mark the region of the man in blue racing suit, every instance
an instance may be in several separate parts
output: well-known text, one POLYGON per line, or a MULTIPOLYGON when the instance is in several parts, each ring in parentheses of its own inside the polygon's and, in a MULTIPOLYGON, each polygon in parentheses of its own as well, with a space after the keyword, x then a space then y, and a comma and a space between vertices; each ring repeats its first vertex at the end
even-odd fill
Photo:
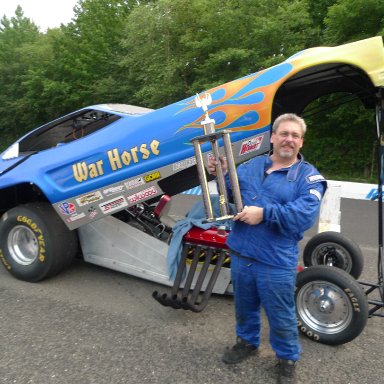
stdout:
MULTIPOLYGON (((263 305, 270 327, 270 343, 276 354, 279 377, 284 383, 295 382, 295 366, 300 357, 301 349, 299 342, 295 307, 294 294, 299 251, 298 243, 303 237, 303 233, 314 225, 319 212, 321 200, 326 188, 326 181, 312 165, 305 161, 299 151, 303 144, 306 125, 303 119, 294 114, 285 114, 278 117, 273 124, 271 139, 273 150, 270 154, 257 157, 239 166, 237 172, 244 209, 234 217, 234 226, 227 240, 227 244, 231 251, 231 271, 235 302, 237 343, 224 353, 223 361, 228 364, 238 363, 256 352, 259 346, 261 329, 260 309, 263 305)), ((216 175, 217 159, 209 159, 207 168, 209 173, 216 175)), ((223 171, 227 173, 227 162, 222 156, 220 160, 223 171)), ((231 188, 227 178, 228 195, 231 199, 231 188)))

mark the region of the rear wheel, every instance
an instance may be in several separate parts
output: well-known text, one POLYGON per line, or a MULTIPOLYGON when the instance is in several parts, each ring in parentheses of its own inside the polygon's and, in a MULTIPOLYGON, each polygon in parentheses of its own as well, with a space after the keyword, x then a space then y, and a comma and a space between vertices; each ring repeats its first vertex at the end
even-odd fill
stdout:
POLYGON ((325 266, 318 266, 305 269, 297 275, 296 291, 295 296, 299 330, 308 337, 319 342, 330 345, 337 345, 349 342, 356 338, 362 331, 366 324, 368 317, 368 304, 366 296, 358 282, 344 271, 337 268, 325 266))
POLYGON ((31 203, 16 207, 3 214, 0 220, 0 257, 7 270, 16 277, 25 281, 35 282, 54 275, 58 273, 70 264, 78 249, 78 242, 76 232, 69 230, 59 217, 50 204, 46 203, 31 203))
POLYGON ((352 275, 355 279, 359 278, 363 270, 364 260, 360 247, 350 239, 341 233, 328 231, 320 233, 312 237, 304 248, 303 257, 304 265, 308 267, 310 266, 325 265, 336 267, 341 269, 352 275))

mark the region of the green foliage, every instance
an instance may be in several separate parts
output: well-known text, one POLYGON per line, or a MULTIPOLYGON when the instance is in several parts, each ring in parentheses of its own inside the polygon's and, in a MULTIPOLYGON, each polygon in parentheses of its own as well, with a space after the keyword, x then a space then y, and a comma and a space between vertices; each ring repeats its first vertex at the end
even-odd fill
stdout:
MULTIPOLYGON (((335 45, 384 34, 384 0, 146 0, 78 0, 73 20, 67 25, 41 33, 36 25, 24 16, 22 9, 18 7, 13 18, 3 17, 0 21, 0 145, 2 149, 26 132, 39 125, 78 108, 96 103, 119 102, 157 108, 182 99, 209 88, 279 63, 300 50, 319 45, 335 45)), ((375 131, 371 112, 367 113, 357 101, 334 110, 308 117, 309 130, 305 140, 304 155, 331 179, 370 180, 375 176, 375 131)))
POLYGON ((359 40, 377 35, 382 35, 384 31, 384 0, 340 0, 328 9, 328 13, 325 22, 326 28, 324 33, 325 41, 330 44, 336 44, 359 40))
POLYGON ((321 98, 309 105, 304 113, 308 126, 308 131, 305 137, 305 144, 303 148, 303 153, 306 159, 320 169, 325 176, 331 179, 361 181, 366 180, 375 181, 376 159, 375 121, 373 112, 365 110, 360 101, 355 100, 332 109, 327 109, 320 120, 317 115, 306 117, 306 111, 329 104, 336 104, 342 95, 338 94, 333 95, 321 98))

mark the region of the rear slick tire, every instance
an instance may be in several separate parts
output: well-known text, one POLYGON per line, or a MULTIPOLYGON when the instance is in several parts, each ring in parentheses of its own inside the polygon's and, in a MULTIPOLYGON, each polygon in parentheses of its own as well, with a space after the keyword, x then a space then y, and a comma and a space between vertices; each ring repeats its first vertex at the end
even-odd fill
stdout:
POLYGON ((77 233, 68 229, 49 203, 39 202, 34 202, 12 208, 0 217, 0 258, 4 266, 12 275, 21 280, 32 282, 36 282, 55 275, 68 266, 69 266, 78 249, 78 244, 77 233))
POLYGON ((357 281, 344 271, 337 268, 326 266, 316 266, 305 269, 297 274, 297 279, 295 297, 299 331, 311 339, 324 344, 333 345, 340 345, 351 341, 357 337, 363 330, 366 324, 368 317, 368 304, 366 296, 362 288, 357 281))

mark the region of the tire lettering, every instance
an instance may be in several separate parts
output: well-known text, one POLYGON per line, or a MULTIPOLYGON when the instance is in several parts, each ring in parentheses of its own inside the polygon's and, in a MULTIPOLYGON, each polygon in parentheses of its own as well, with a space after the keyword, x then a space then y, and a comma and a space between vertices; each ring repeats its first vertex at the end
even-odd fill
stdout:
MULTIPOLYGON (((42 230, 41 230, 35 222, 31 219, 25 216, 21 215, 17 216, 17 221, 23 223, 24 223, 36 233, 38 234, 37 239, 39 244, 39 248, 40 252, 39 257, 40 262, 44 262, 45 260, 46 246, 45 241, 42 230)), ((6 262, 3 256, 0 256, 4 265, 9 269, 10 269, 10 265, 8 268, 6 262)))
POLYGON ((349 297, 354 311, 356 312, 360 312, 360 308, 358 300, 355 296, 353 292, 349 288, 345 288, 344 290, 345 292, 349 297))
POLYGON ((307 330, 307 329, 299 319, 297 321, 298 326, 300 330, 300 332, 304 333, 307 337, 312 339, 315 341, 319 341, 321 336, 315 333, 311 330, 307 330))
POLYGON ((4 266, 9 270, 11 270, 11 267, 7 262, 5 258, 1 249, 0 250, 0 258, 4 266))

